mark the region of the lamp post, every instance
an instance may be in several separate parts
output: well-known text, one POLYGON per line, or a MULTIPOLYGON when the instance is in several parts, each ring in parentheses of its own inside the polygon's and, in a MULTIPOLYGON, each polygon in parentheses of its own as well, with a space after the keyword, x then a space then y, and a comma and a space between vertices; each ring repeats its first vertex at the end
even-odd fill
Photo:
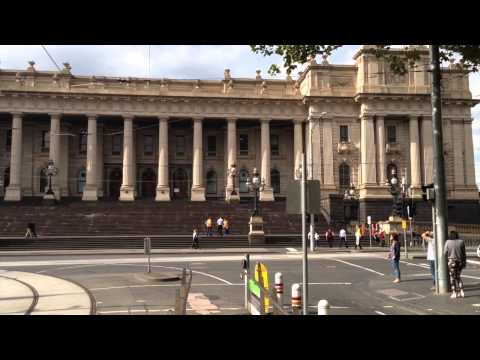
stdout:
MULTIPOLYGON (((404 177, 403 175, 401 184, 402 204, 402 218, 405 218, 406 212, 407 214, 406 207, 406 200, 408 196, 409 183, 408 185, 405 175, 404 177)), ((403 228, 404 235, 405 251, 405 257, 408 257, 407 239, 406 234, 406 228, 403 228)), ((405 172, 406 174, 406 170, 405 168, 405 172)))
MULTIPOLYGON (((349 188, 345 190, 344 195, 344 202, 347 201, 353 201, 358 200, 359 196, 358 192, 353 183, 351 183, 349 188)), ((345 212, 346 207, 344 203, 344 220, 345 226, 347 221, 345 212)), ((353 206, 350 203, 350 218, 351 220, 352 208, 353 206)))
POLYGON ((53 161, 53 160, 50 159, 47 166, 46 173, 49 178, 49 182, 48 189, 46 195, 54 195, 54 193, 52 189, 52 176, 56 176, 58 173, 58 169, 55 165, 53 161))
POLYGON ((389 186, 389 191, 392 196, 393 196, 392 215, 395 217, 400 217, 401 215, 401 191, 395 169, 392 169, 392 176, 390 180, 387 180, 386 185, 389 186))
POLYGON ((265 179, 261 178, 256 168, 254 168, 252 173, 252 177, 247 177, 247 181, 246 184, 249 189, 249 190, 254 192, 254 208, 252 216, 256 216, 259 214, 258 207, 258 196, 259 192, 264 190, 265 184, 265 179))
POLYGON ((235 179, 237 172, 235 163, 234 165, 233 163, 229 169, 228 174, 232 179, 232 190, 230 195, 233 196, 237 196, 235 179))

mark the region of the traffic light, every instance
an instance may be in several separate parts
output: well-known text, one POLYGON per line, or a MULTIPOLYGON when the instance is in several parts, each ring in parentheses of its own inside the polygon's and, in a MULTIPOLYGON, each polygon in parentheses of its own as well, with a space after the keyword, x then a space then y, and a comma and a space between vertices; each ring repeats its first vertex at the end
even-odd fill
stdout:
POLYGON ((434 184, 432 183, 433 184, 423 185, 422 188, 422 197, 424 201, 432 201, 432 203, 435 199, 435 193, 434 184))

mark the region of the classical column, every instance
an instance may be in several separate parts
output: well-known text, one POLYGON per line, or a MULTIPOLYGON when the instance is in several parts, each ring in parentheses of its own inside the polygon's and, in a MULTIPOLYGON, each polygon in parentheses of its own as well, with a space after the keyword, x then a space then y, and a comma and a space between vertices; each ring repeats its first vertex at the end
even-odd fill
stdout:
POLYGON ((454 177, 454 184, 455 188, 462 188, 466 185, 465 182, 465 162, 466 156, 465 152, 467 139, 465 138, 464 119, 452 119, 450 123, 451 125, 453 147, 454 169, 453 173, 454 177))
MULTIPOLYGON (((360 143, 361 151, 361 187, 376 186, 376 154, 374 138, 374 127, 373 120, 372 116, 363 115, 361 119, 361 145, 360 143)), ((364 191, 361 195, 366 195, 364 191)))
POLYGON ((410 166, 411 180, 411 184, 412 188, 420 188, 422 184, 421 183, 421 171, 420 154, 419 135, 419 131, 418 116, 410 116, 409 123, 410 147, 410 159, 411 163, 410 166))
POLYGON ((323 125, 323 147, 324 169, 324 187, 335 187, 334 172, 334 158, 333 139, 332 118, 324 118, 323 125))
POLYGON ((193 118, 193 129, 194 133, 193 138, 193 151, 192 178, 191 201, 205 201, 205 189, 203 185, 203 136, 202 123, 203 119, 199 118, 193 118))
POLYGON ((103 198, 105 189, 104 172, 104 151, 103 128, 103 124, 99 124, 97 123, 97 186, 98 196, 103 198))
POLYGON ((270 158, 271 154, 270 141, 270 126, 269 128, 270 119, 264 119, 260 119, 261 127, 261 178, 265 181, 265 185, 264 190, 260 192, 259 201, 274 201, 273 188, 272 190, 271 183, 270 175, 271 165, 270 158))
POLYGON ((133 201, 135 198, 135 194, 134 173, 133 175, 134 167, 134 156, 133 123, 133 116, 129 116, 124 118, 124 127, 123 150, 123 175, 122 184, 120 190, 120 201, 133 201))
POLYGON ((475 169, 474 152, 472 132, 472 119, 466 119, 464 122, 465 151, 465 171, 466 177, 465 175, 466 185, 469 186, 476 187, 475 176, 475 169))
POLYGON ((60 166, 61 160, 60 135, 60 124, 61 114, 55 113, 50 115, 51 119, 50 134, 50 138, 49 159, 53 160, 54 165, 58 170, 57 175, 52 176, 51 180, 52 186, 52 190, 54 193, 55 199, 60 200, 61 196, 59 183, 60 183, 61 170, 62 170, 60 166))
POLYGON ((378 156, 378 167, 377 171, 379 176, 379 184, 384 185, 387 179, 386 176, 385 152, 386 151, 385 134, 384 116, 377 116, 376 120, 377 132, 377 138, 378 144, 377 148, 378 156))
POLYGON ((20 201, 22 197, 21 185, 22 165, 22 115, 21 113, 12 113, 12 140, 11 149, 10 172, 10 183, 6 190, 4 201, 20 201))
POLYGON ((429 184, 433 182, 433 138, 432 121, 431 116, 424 116, 422 120, 422 136, 423 158, 424 180, 424 184, 429 184))
MULTIPOLYGON (((227 162, 226 166, 227 168, 225 173, 227 177, 226 196, 226 200, 240 200, 239 192, 239 188, 233 182, 233 178, 229 175, 229 171, 233 165, 237 165, 237 150, 236 139, 237 135, 236 130, 236 118, 228 118, 227 121, 227 162), (231 195, 231 194, 235 186, 236 195, 231 195)), ((238 167, 236 167, 237 170, 235 183, 237 182, 238 176, 238 167)))
POLYGON ((301 119, 295 119, 294 121, 293 119, 294 127, 294 167, 293 171, 294 175, 294 178, 298 180, 297 173, 297 169, 299 169, 301 164, 302 152, 302 145, 303 141, 302 132, 302 126, 303 120, 301 119))
POLYGON ((87 152, 86 175, 86 184, 84 188, 82 200, 87 201, 97 201, 98 199, 97 167, 97 115, 88 115, 87 145, 87 152))
POLYGON ((170 201, 170 190, 168 182, 168 118, 160 118, 159 121, 159 147, 158 170, 158 177, 156 193, 156 201, 170 201))

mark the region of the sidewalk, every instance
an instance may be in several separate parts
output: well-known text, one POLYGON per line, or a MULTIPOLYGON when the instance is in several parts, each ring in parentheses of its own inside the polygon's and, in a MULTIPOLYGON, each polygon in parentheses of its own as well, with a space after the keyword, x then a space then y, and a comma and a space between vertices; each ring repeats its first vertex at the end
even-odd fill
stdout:
POLYGON ((37 315, 91 315, 94 311, 94 304, 88 292, 82 287, 70 281, 51 276, 44 275, 33 273, 13 271, 0 271, 0 315, 26 314, 37 315))

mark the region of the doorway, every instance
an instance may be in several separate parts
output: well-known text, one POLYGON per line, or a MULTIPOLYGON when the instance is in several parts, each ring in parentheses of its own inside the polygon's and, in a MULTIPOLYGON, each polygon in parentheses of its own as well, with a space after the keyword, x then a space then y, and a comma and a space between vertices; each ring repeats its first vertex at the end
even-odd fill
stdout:
POLYGON ((173 171, 172 177, 173 191, 173 198, 178 199, 185 199, 189 197, 189 181, 187 171, 183 168, 178 168, 173 171))
POLYGON ((113 198, 118 199, 120 196, 120 189, 122 181, 122 170, 119 168, 114 168, 110 171, 108 180, 108 194, 110 198, 113 198))
POLYGON ((154 198, 156 195, 156 175, 152 168, 147 168, 142 172, 141 179, 141 196, 145 198, 154 198))

